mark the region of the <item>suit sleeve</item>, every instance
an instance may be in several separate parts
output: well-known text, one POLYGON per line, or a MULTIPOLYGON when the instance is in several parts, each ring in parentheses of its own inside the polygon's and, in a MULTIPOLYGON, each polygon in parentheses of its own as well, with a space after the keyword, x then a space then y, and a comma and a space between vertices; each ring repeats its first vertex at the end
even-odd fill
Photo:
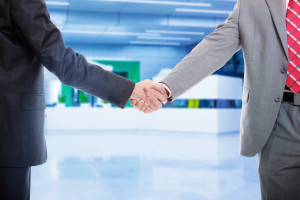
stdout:
POLYGON ((225 23, 219 25, 214 32, 206 37, 180 62, 176 66, 161 82, 166 84, 170 89, 172 93, 172 98, 169 99, 169 101, 173 101, 189 89, 205 78, 207 77, 220 68, 225 65, 228 60, 240 49, 240 39, 238 27, 238 22, 240 7, 240 0, 238 1, 233 11, 225 22, 225 23))
POLYGON ((86 58, 82 55, 73 51, 70 47, 66 48, 61 34, 55 25, 51 22, 48 10, 44 0, 11 0, 11 12, 12 20, 16 33, 25 46, 29 48, 45 67, 59 78, 62 83, 79 89, 109 102, 119 107, 124 108, 134 88, 135 83, 113 73, 105 70, 96 65, 91 64, 87 62, 86 58))

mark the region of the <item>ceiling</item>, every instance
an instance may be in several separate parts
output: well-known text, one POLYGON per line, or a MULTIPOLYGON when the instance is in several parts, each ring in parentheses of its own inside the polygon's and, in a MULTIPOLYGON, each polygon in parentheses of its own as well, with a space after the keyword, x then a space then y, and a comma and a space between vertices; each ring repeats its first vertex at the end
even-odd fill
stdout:
POLYGON ((188 46, 199 42, 208 34, 213 31, 218 24, 224 22, 235 5, 236 0, 138 0, 46 0, 52 20, 59 28, 64 36, 65 42, 70 43, 101 44, 114 44, 155 45, 178 46, 188 46))

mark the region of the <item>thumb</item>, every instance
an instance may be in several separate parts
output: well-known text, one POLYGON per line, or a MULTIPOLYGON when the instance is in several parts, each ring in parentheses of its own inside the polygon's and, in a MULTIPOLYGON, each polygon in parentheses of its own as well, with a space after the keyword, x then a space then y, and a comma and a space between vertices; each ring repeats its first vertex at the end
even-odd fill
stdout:
POLYGON ((167 98, 169 97, 168 92, 164 86, 163 84, 159 83, 155 85, 154 88, 156 90, 159 92, 167 98))
POLYGON ((151 91, 150 93, 151 89, 152 88, 147 87, 144 87, 144 90, 146 97, 150 97, 151 95, 151 91))

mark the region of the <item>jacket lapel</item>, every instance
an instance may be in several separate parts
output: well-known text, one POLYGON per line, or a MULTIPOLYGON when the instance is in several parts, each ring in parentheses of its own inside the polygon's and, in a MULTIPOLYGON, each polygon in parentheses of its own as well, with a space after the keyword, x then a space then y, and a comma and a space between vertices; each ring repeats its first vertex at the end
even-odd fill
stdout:
POLYGON ((278 33, 280 37, 282 44, 283 47, 287 57, 288 59, 288 49, 287 40, 286 23, 285 18, 286 20, 286 12, 284 2, 284 0, 266 0, 266 1, 271 13, 273 21, 276 27, 278 33))

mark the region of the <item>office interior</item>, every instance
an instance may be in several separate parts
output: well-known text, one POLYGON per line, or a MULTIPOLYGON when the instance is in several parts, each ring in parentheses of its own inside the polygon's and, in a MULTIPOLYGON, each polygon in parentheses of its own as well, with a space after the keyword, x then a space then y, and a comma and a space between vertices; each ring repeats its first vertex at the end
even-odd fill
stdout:
MULTIPOLYGON (((113 200, 203 200, 209 199, 252 200, 260 198, 257 171, 257 158, 244 158, 239 155, 239 134, 244 70, 243 53, 241 49, 221 68, 171 103, 164 104, 160 111, 146 115, 136 110, 128 103, 125 109, 120 109, 109 103, 71 87, 64 85, 52 74, 45 69, 46 109, 45 131, 48 149, 48 160, 46 164, 32 168, 32 199, 113 200)), ((72 47, 75 51, 84 55, 90 61, 105 69, 136 82, 148 79, 159 82, 166 75, 200 42, 228 17, 237 0, 84 0, 46 0, 53 23, 61 30, 66 46, 72 47)))

